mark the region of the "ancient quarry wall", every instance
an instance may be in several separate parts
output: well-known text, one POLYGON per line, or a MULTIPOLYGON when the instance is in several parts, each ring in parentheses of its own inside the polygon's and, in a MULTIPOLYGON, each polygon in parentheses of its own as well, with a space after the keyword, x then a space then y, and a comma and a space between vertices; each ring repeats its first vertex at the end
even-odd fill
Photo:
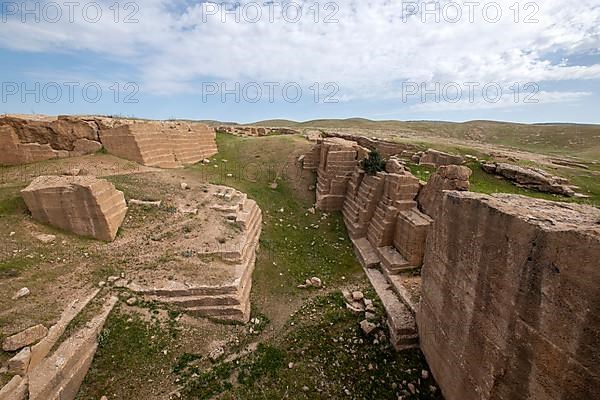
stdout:
POLYGON ((429 178, 428 182, 419 193, 417 200, 419 204, 419 208, 425 213, 435 219, 442 205, 443 191, 448 190, 453 190, 466 191, 470 188, 469 178, 473 172, 468 167, 460 166, 450 165, 441 167, 429 178))
POLYGON ((149 166, 168 168, 174 168, 198 162, 217 153, 214 129, 202 124, 194 123, 149 121, 118 119, 104 117, 68 116, 49 117, 45 116, 5 116, 0 119, 0 165, 18 165, 52 159, 80 156, 94 153, 102 149, 103 145, 113 154, 149 166))
POLYGON ((332 211, 335 210, 341 210, 345 199, 347 183, 353 173, 356 169, 359 161, 366 155, 367 151, 359 146, 354 142, 336 138, 325 139, 317 145, 320 150, 320 156, 319 165, 317 171, 317 185, 316 204, 319 209, 332 211))
POLYGON ((362 147, 372 151, 375 150, 379 152, 383 157, 389 157, 393 155, 398 155, 408 151, 411 155, 417 148, 413 145, 404 143, 400 143, 367 137, 359 135, 355 135, 347 133, 327 132, 323 134, 330 138, 340 138, 346 140, 355 142, 362 147))
POLYGON ((110 129, 101 131, 100 139, 105 147, 111 154, 137 162, 143 165, 165 168, 175 168, 190 164, 196 163, 217 153, 214 130, 203 124, 191 124, 179 122, 140 122, 135 121, 110 129))
POLYGON ((422 275, 422 298, 417 317, 422 349, 431 369, 447 400, 503 399, 507 400, 530 399, 600 399, 600 292, 598 288, 600 249, 600 211, 596 208, 563 204, 513 195, 486 195, 467 192, 447 192, 429 234, 422 275))
POLYGON ((106 241, 112 241, 116 237, 117 231, 124 219, 127 209, 123 193, 119 191, 108 181, 89 176, 42 176, 37 178, 26 188, 21 193, 34 219, 40 222, 48 224, 82 235, 106 241))

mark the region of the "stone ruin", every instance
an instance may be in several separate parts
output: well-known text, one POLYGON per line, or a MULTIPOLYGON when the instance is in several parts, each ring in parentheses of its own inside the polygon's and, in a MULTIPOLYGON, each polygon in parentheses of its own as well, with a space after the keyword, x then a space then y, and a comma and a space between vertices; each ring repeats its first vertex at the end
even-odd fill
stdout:
POLYGON ((400 154, 414 154, 417 148, 416 146, 410 144, 402 143, 374 138, 370 138, 363 136, 346 133, 330 132, 324 132, 323 135, 327 138, 338 138, 350 141, 355 142, 360 146, 371 151, 377 151, 384 157, 388 157, 400 154))
POLYGON ((89 369, 98 346, 98 336, 117 301, 116 296, 97 300, 103 304, 99 312, 71 335, 60 342, 67 328, 90 302, 96 298, 100 290, 98 289, 83 299, 74 301, 66 308, 55 325, 48 329, 41 325, 37 325, 6 339, 3 346, 6 350, 8 343, 11 350, 20 350, 9 362, 9 372, 15 375, 0 391, 0 400, 46 400, 51 399, 74 400, 89 369))
POLYGON ((552 175, 541 169, 537 168, 527 168, 516 165, 505 163, 497 163, 489 162, 482 164, 482 168, 485 172, 503 177, 519 186, 546 193, 558 194, 570 197, 576 196, 575 189, 578 189, 577 186, 571 185, 567 179, 552 175))
POLYGON ((35 220, 81 235, 105 241, 111 241, 115 239, 117 232, 125 217, 127 209, 123 193, 115 189, 114 185, 105 180, 89 176, 39 176, 29 186, 20 192, 35 220))
POLYGON ((53 159, 80 156, 94 153, 104 148, 114 155, 137 162, 143 165, 165 168, 175 168, 198 162, 217 153, 214 129, 200 123, 144 121, 92 116, 60 116, 56 117, 8 115, 0 118, 0 165, 19 165, 53 159))
POLYGON ((513 195, 485 195, 468 192, 471 171, 466 167, 454 165, 440 166, 426 185, 420 182, 391 157, 385 172, 370 177, 359 169, 357 143, 325 139, 306 155, 307 168, 314 169, 314 156, 319 150, 318 178, 338 179, 339 185, 322 186, 317 193, 317 206, 325 206, 325 210, 341 209, 358 257, 385 308, 391 340, 397 350, 420 346, 445 398, 449 400, 492 399, 589 399, 597 397, 600 380, 598 371, 600 327, 597 322, 600 317, 597 261, 600 257, 600 211, 594 207, 563 204, 513 195), (326 164, 330 150, 334 154, 355 154, 354 168, 349 163, 327 175, 326 164), (334 188, 334 201, 329 200, 327 188, 334 188), (421 276, 406 272, 418 270, 422 266, 421 276))
POLYGON ((143 165, 164 168, 176 168, 191 164, 197 163, 217 153, 214 130, 203 124, 175 122, 133 121, 133 122, 105 130, 100 132, 100 140, 110 153, 122 158, 134 161, 143 165))

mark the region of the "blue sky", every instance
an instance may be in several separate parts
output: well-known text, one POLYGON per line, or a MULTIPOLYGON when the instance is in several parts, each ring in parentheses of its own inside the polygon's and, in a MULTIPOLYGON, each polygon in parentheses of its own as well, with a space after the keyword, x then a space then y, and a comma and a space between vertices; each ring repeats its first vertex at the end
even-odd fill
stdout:
POLYGON ((600 0, 549 0, 530 2, 482 1, 473 7, 459 1, 420 2, 339 0, 334 2, 301 1, 259 2, 244 0, 234 3, 152 0, 119 3, 87 0, 70 7, 60 1, 0 2, 1 113, 80 114, 106 114, 164 119, 169 118, 211 119, 244 122, 275 118, 302 120, 318 118, 425 119, 458 121, 485 119, 525 122, 567 122, 600 123, 600 0))

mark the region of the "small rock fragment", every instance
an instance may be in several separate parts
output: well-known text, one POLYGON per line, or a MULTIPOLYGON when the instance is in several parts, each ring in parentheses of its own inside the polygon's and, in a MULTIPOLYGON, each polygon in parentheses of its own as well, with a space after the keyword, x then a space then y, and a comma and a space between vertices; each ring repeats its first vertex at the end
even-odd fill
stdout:
POLYGON ((26 287, 22 288, 11 298, 14 300, 16 300, 27 296, 31 294, 30 290, 26 287))
POLYGON ((132 306, 136 304, 137 302, 137 298, 133 297, 129 298, 126 302, 129 306, 132 306))
POLYGON ((360 301, 364 299, 364 294, 360 291, 354 291, 352 294, 353 299, 356 301, 360 301))
POLYGON ((56 240, 56 236, 55 235, 47 234, 40 234, 35 236, 36 239, 45 244, 48 244, 53 242, 56 240))
POLYGON ((377 327, 376 325, 372 323, 365 319, 366 320, 361 321, 360 326, 363 331, 366 335, 368 335, 374 331, 377 327))
POLYGON ((180 185, 181 189, 184 190, 185 190, 189 189, 189 187, 187 183, 183 182, 180 185))
POLYGON ((421 373, 421 378, 425 380, 429 378, 429 372, 426 370, 422 370, 421 373))

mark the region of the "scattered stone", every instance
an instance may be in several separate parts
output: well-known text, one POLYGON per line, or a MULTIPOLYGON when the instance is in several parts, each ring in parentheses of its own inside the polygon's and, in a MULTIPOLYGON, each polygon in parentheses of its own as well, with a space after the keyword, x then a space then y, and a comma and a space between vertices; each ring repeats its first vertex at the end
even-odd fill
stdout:
POLYGON ((304 392, 308 392, 310 390, 308 386, 303 386, 302 389, 304 392))
POLYGON ((203 162, 205 164, 210 164, 211 161, 208 159, 204 159, 203 162))
POLYGON ((132 306, 136 304, 137 302, 137 298, 133 297, 129 298, 126 302, 129 306, 132 306))
POLYGON ((31 351, 30 347, 25 347, 16 355, 8 361, 8 372, 15 375, 25 376, 28 368, 31 357, 31 351))
POLYGON ((298 157, 298 162, 301 163, 304 161, 305 157, 305 155, 302 155, 298 157))
POLYGON ((313 287, 317 288, 321 288, 323 285, 321 279, 317 277, 312 277, 311 279, 310 277, 310 282, 313 287))
POLYGON ((41 324, 29 328, 21 332, 9 337, 5 339, 2 348, 3 350, 9 352, 16 351, 33 344, 44 338, 48 333, 48 329, 41 324))
POLYGON ((112 283, 118 280, 120 278, 117 276, 109 276, 107 279, 108 282, 111 283, 112 283))
POLYGON ((36 239, 45 244, 48 244, 53 242, 56 240, 56 236, 55 235, 47 234, 40 234, 35 236, 36 239))
POLYGON ((278 183, 276 182, 272 182, 269 186, 272 190, 276 190, 278 187, 278 183))
POLYGON ((187 183, 183 182, 180 185, 180 186, 182 190, 186 190, 190 189, 187 183))
POLYGON ((14 232, 10 232, 9 237, 12 237, 17 233, 13 231, 14 232))
POLYGON ((372 321, 376 319, 376 314, 368 311, 365 314, 365 318, 370 321, 372 321))
POLYGON ((308 212, 312 214, 315 214, 316 212, 315 208, 313 207, 312 207, 308 209, 308 212))
POLYGON ((100 400, 107 400, 109 399, 105 396, 102 396, 100 400))
POLYGON ((104 287, 106 284, 106 282, 104 281, 100 281, 98 284, 99 287, 104 287))
POLYGON ((31 294, 30 290, 26 287, 22 288, 12 297, 12 300, 16 300, 27 296, 31 294))
POLYGON ((352 294, 353 300, 356 301, 360 301, 364 299, 364 294, 360 291, 354 291, 352 294))
POLYGON ((17 375, 16 374, 4 387, 0 388, 0 399, 5 400, 22 400, 26 399, 28 388, 27 383, 27 379, 24 379, 17 375))
POLYGON ((372 323, 367 320, 364 320, 360 322, 360 326, 364 333, 367 335, 371 334, 377 327, 376 325, 372 323))
POLYGON ((213 361, 215 361, 224 355, 225 351, 224 351, 223 347, 218 347, 214 349, 209 353, 209 358, 213 361))
POLYGON ((481 167, 485 172, 501 176, 515 183, 516 185, 547 193, 559 194, 571 197, 575 195, 574 188, 566 179, 560 177, 554 176, 543 170, 538 168, 527 168, 516 165, 505 163, 484 163, 481 167))
POLYGON ((308 190, 310 191, 314 191, 316 190, 316 186, 314 185, 309 185, 308 190))
POLYGON ((347 303, 352 303, 354 300, 351 293, 348 290, 344 289, 342 290, 342 294, 344 298, 347 303))
POLYGON ((162 201, 145 201, 134 199, 130 199, 129 201, 129 205, 135 205, 151 207, 156 207, 160 208, 162 204, 162 201))
POLYGON ((429 378, 429 372, 426 370, 422 370, 421 373, 421 377, 424 381, 425 380, 429 378))
POLYGON ((288 365, 289 370, 290 369, 293 369, 294 367, 294 363, 292 362, 291 361, 288 365))
POLYGON ((114 282, 114 286, 117 288, 124 288, 127 286, 128 282, 127 280, 120 278, 114 282))

